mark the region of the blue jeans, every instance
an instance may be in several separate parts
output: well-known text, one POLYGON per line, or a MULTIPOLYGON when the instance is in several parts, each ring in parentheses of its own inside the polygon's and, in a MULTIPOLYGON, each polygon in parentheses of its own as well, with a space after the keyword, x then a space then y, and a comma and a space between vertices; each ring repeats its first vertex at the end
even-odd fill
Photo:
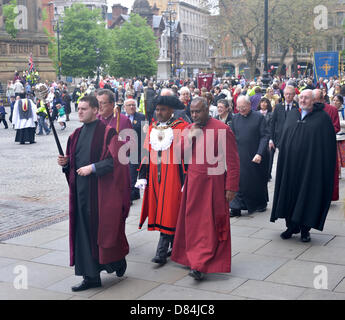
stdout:
POLYGON ((47 135, 48 134, 50 133, 50 129, 49 129, 44 116, 38 116, 38 121, 39 133, 37 134, 43 134, 43 128, 47 135))

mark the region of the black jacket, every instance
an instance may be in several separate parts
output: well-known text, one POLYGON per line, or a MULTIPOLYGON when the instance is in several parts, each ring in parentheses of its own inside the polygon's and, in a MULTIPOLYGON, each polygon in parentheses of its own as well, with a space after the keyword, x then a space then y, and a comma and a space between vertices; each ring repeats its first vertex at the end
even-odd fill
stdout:
MULTIPOLYGON (((280 145, 280 141, 287 114, 285 110, 286 108, 286 103, 284 102, 277 105, 273 113, 271 122, 270 127, 270 137, 273 141, 275 145, 278 149, 280 145)), ((298 109, 299 107, 298 103, 294 101, 292 103, 292 109, 298 109)))

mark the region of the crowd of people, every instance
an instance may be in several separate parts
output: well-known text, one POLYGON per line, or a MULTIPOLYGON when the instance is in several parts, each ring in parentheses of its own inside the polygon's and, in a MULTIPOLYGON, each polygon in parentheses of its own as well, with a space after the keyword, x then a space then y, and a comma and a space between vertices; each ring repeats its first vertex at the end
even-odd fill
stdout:
MULTIPOLYGON (((148 79, 130 79, 106 77, 97 82, 84 80, 70 93, 65 82, 46 83, 49 87, 48 101, 52 118, 64 129, 72 111, 72 102, 83 126, 72 133, 68 142, 65 156, 59 156, 58 162, 66 175, 70 189, 70 264, 75 267, 76 275, 83 276, 83 282, 71 289, 76 292, 101 286, 100 271, 105 270, 120 277, 126 272, 126 258, 129 248, 125 233, 125 222, 133 201, 140 199, 140 189, 144 190, 139 229, 148 220, 147 229, 161 232, 153 262, 163 266, 170 256, 173 261, 190 267, 190 276, 200 281, 206 273, 231 272, 231 256, 230 217, 241 217, 245 210, 250 214, 266 211, 269 200, 267 184, 271 181, 275 152, 279 150, 275 180, 275 187, 270 222, 285 218, 287 229, 279 235, 285 240, 300 232, 302 242, 309 242, 311 227, 322 232, 331 201, 339 200, 339 179, 345 163, 345 149, 344 108, 345 85, 338 79, 320 79, 314 86, 313 79, 272 78, 268 88, 264 88, 261 78, 248 82, 243 77, 215 78, 209 88, 198 88, 196 79, 159 82, 148 79), (126 144, 130 161, 127 166, 121 159, 120 151, 126 144), (134 129, 135 139, 128 134, 128 129, 134 129)), ((32 99, 11 93, 9 97, 13 105, 12 123, 17 131, 16 141, 33 143, 37 122, 39 135, 51 133, 46 121, 46 108, 37 102, 33 92, 32 99), (21 130, 28 127, 33 128, 27 132, 21 130)))

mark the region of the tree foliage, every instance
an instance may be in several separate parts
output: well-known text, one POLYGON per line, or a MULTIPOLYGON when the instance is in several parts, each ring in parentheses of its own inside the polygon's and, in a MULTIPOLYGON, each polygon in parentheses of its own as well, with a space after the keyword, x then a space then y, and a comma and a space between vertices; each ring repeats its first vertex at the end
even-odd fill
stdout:
MULTIPOLYGON (((281 66, 287 54, 292 50, 295 60, 295 64, 297 64, 297 52, 302 48, 313 48, 319 40, 322 33, 315 29, 314 24, 315 15, 313 11, 316 6, 322 4, 327 6, 331 1, 329 0, 296 0, 292 1, 280 0, 269 0, 269 48, 279 47, 281 52, 281 66)), ((258 60, 264 49, 263 45, 264 39, 264 0, 219 0, 219 19, 214 19, 217 25, 211 29, 221 32, 222 39, 229 35, 232 41, 239 41, 243 46, 247 63, 251 70, 251 77, 253 77, 256 69, 258 60)), ((213 0, 203 0, 207 2, 213 2, 213 0)))
POLYGON ((60 41, 61 49, 62 75, 89 77, 87 76, 94 76, 98 66, 104 65, 109 56, 108 50, 109 44, 109 37, 103 20, 101 15, 101 11, 97 9, 93 10, 89 10, 84 4, 73 4, 70 8, 66 10, 63 20, 63 28, 60 41))
POLYGON ((15 11, 17 4, 16 0, 11 0, 8 4, 4 5, 3 6, 3 13, 5 28, 6 32, 13 38, 16 38, 18 31, 16 27, 15 26, 15 20, 18 15, 15 11))
POLYGON ((109 73, 115 76, 131 77, 136 76, 152 76, 156 74, 157 70, 157 60, 159 52, 156 39, 150 26, 147 25, 146 20, 139 16, 132 14, 128 22, 126 22, 120 27, 111 30, 112 34, 112 39, 111 58, 109 61, 109 73))

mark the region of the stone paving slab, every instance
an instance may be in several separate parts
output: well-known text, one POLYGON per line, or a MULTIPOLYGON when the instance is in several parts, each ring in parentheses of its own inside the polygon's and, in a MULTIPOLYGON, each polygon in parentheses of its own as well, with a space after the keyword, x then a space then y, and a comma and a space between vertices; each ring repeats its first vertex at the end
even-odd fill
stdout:
POLYGON ((314 261, 315 262, 328 263, 337 264, 345 266, 345 249, 340 247, 330 247, 328 246, 324 247, 314 246, 306 250, 300 257, 299 255, 298 260, 314 261))
POLYGON ((306 289, 301 287, 285 285, 264 281, 248 280, 248 281, 232 292, 232 294, 255 299, 268 300, 296 300, 306 289))
POLYGON ((69 252, 69 236, 67 235, 52 241, 47 242, 39 245, 36 247, 42 248, 59 251, 65 251, 69 252))
POLYGON ((248 253, 252 253, 268 244, 270 242, 269 240, 257 239, 252 238, 249 242, 247 237, 232 236, 231 239, 231 247, 233 251, 243 252, 248 253))
POLYGON ((307 289, 298 299, 299 300, 345 300, 345 294, 343 293, 339 293, 326 290, 307 289))
POLYGON ((127 266, 126 276, 139 279, 152 281, 164 283, 173 283, 181 279, 188 274, 188 269, 182 267, 173 262, 169 261, 165 266, 161 267, 153 263, 143 263, 128 261, 127 266))
POLYGON ((35 247, 40 245, 57 239, 68 234, 68 231, 42 229, 35 232, 34 232, 18 237, 5 241, 4 242, 4 243, 21 245, 35 247))
POLYGON ((124 280, 114 285, 107 289, 102 291, 102 292, 91 297, 92 300, 134 300, 140 298, 148 292, 160 285, 160 282, 150 281, 141 279, 137 279, 126 276, 124 280))
POLYGON ((300 242, 296 242, 288 241, 280 239, 280 240, 271 241, 254 252, 257 253, 255 254, 287 258, 291 259, 295 259, 309 248, 311 247, 311 245, 300 242))
POLYGON ((213 292, 204 290, 200 290, 172 285, 165 284, 161 284, 161 285, 142 296, 139 300, 242 300, 246 298, 237 296, 218 293, 213 292))
POLYGON ((316 267, 321 265, 327 267, 328 281, 328 289, 333 290, 340 282, 343 278, 345 274, 345 267, 343 266, 320 263, 321 262, 311 262, 296 260, 290 260, 275 272, 267 278, 265 280, 267 281, 284 284, 295 286, 299 286, 309 288, 314 288, 314 282, 316 277, 319 273, 314 273, 316 267))
MULTIPOLYGON (((271 240, 277 241, 281 241, 280 234, 283 230, 279 231, 270 229, 263 228, 258 231, 250 236, 250 238, 255 238, 271 240)), ((336 236, 320 233, 315 233, 311 230, 311 238, 312 240, 311 245, 312 245, 322 246, 327 244, 336 236)), ((293 235, 293 237, 288 241, 295 244, 301 243, 300 240, 300 235, 293 235)))
POLYGON ((8 265, 0 269, 0 281, 11 283, 14 281, 17 275, 13 272, 17 266, 23 266, 27 268, 28 284, 29 287, 42 288, 46 288, 50 286, 56 282, 61 280, 74 274, 73 268, 66 268, 38 263, 36 263, 25 261, 17 261, 16 263, 8 265))
POLYGON ((334 290, 336 292, 338 292, 345 293, 345 275, 344 278, 338 285, 334 290))
POLYGON ((112 274, 110 275, 104 272, 101 272, 101 276, 102 286, 101 288, 93 288, 85 291, 77 292, 72 292, 70 287, 77 285, 82 282, 82 277, 78 277, 74 275, 66 278, 62 280, 56 282, 50 286, 46 288, 46 290, 68 294, 74 295, 73 297, 77 296, 85 298, 90 298, 95 295, 103 291, 112 286, 117 284, 126 278, 119 278, 112 274))
POLYGON ((32 262, 60 266, 65 267, 69 267, 69 252, 63 251, 53 251, 34 259, 32 259, 32 262))
POLYGON ((12 258, 15 259, 20 257, 21 260, 30 260, 36 258, 49 252, 49 250, 45 249, 29 247, 24 247, 26 246, 8 244, 0 243, 0 257, 12 258))
POLYGON ((235 289, 240 286, 247 281, 246 279, 234 277, 227 274, 208 274, 203 281, 199 282, 189 276, 187 276, 175 282, 174 285, 191 288, 194 289, 210 291, 220 293, 229 294, 235 289))
POLYGON ((68 300, 73 296, 70 294, 64 294, 56 292, 44 290, 42 289, 29 287, 31 288, 29 290, 23 289, 15 289, 13 285, 9 283, 0 282, 0 300, 68 300))
POLYGON ((231 275, 237 277, 248 279, 263 280, 273 273, 285 263, 289 260, 288 259, 277 257, 264 256, 255 254, 240 253, 232 258, 232 270, 231 275))
POLYGON ((338 247, 345 248, 345 236, 338 236, 334 237, 328 244, 327 242, 327 247, 338 247))

